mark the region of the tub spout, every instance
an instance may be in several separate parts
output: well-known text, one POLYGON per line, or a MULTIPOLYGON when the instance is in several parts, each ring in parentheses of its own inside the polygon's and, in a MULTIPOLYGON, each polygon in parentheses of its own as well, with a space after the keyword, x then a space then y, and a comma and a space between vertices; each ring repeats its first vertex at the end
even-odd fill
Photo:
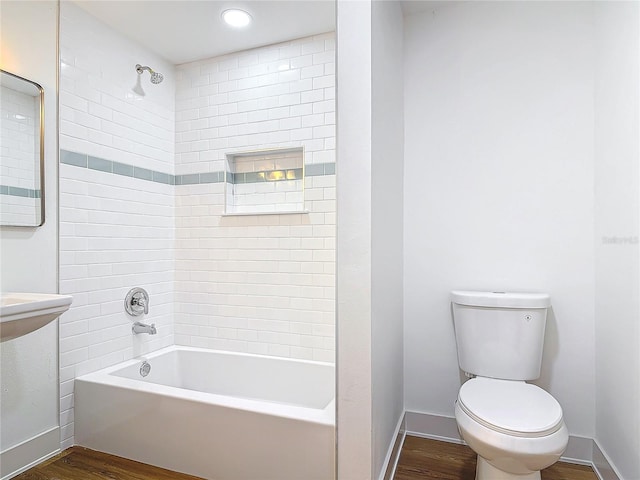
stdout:
POLYGON ((148 325, 140 322, 135 322, 132 327, 132 331, 134 334, 147 333, 151 335, 153 335, 157 333, 155 326, 155 324, 148 325))

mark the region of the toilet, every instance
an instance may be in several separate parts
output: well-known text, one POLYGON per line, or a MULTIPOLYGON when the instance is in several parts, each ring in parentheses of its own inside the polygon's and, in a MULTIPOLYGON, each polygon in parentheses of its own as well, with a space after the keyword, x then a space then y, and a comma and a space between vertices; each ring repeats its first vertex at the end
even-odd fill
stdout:
POLYGON ((540 471, 558 461, 568 444, 568 431, 565 425, 561 406, 548 392, 525 381, 537 379, 540 375, 547 309, 551 306, 548 294, 490 292, 452 291, 451 298, 459 366, 469 379, 460 388, 455 406, 455 416, 461 436, 477 454, 476 480, 541 480, 540 471))

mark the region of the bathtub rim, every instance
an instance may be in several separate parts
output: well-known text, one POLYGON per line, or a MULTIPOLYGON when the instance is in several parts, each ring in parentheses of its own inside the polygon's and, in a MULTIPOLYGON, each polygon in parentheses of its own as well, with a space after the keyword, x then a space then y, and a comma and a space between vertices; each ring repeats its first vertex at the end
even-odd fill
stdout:
POLYGON ((336 370, 333 363, 230 351, 203 348, 177 345, 172 345, 101 369, 75 378, 75 382, 82 382, 105 385, 115 388, 131 390, 205 404, 211 404, 225 408, 255 412, 261 414, 335 427, 335 382, 333 398, 321 409, 253 399, 223 395, 164 385, 113 375, 114 372, 137 365, 146 360, 150 361, 159 356, 179 351, 185 351, 220 354, 224 356, 247 357, 269 360, 285 361, 330 367, 336 370))

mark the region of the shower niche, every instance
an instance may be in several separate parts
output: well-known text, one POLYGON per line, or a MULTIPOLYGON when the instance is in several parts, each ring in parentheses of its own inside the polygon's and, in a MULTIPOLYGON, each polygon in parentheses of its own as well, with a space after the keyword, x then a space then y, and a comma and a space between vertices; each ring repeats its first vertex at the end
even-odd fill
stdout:
POLYGON ((225 189, 225 215, 285 214, 290 213, 304 213, 304 147, 297 147, 226 154, 225 189))

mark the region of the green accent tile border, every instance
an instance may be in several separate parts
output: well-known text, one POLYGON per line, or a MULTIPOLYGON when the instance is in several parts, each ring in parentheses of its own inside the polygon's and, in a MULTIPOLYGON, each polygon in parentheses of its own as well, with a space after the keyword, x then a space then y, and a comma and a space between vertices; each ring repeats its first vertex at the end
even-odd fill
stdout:
POLYGON ((134 166, 134 170, 133 174, 134 178, 150 181, 154 182, 153 177, 154 173, 162 173, 160 172, 156 172, 152 170, 143 168, 141 167, 134 166))
POLYGON ((64 150, 60 150, 60 162, 64 164, 72 165, 87 168, 88 166, 88 155, 64 150))
POLYGON ((113 162, 113 169, 112 173, 120 175, 125 176, 133 177, 134 167, 131 165, 121 163, 117 162, 113 162))
POLYGON ((27 198, 40 198, 41 194, 40 189, 31 189, 19 187, 4 185, 0 185, 0 195, 4 195, 11 196, 27 198))
POLYGON ((171 178, 175 176, 168 174, 160 172, 154 172, 156 171, 152 172, 152 179, 154 182, 166 184, 172 184, 171 182, 171 178))
POLYGON ((223 181, 224 179, 224 172, 210 172, 208 173, 200 173, 200 183, 219 183, 223 181))
POLYGON ((186 185, 199 184, 200 182, 200 174, 185 174, 183 175, 178 175, 176 179, 176 184, 181 185, 186 185))
POLYGON ((175 176, 167 173, 148 169, 124 163, 113 161, 76 152, 64 150, 60 150, 60 162, 64 164, 103 172, 158 183, 171 185, 175 184, 175 176))
POLYGON ((109 173, 113 173, 113 162, 104 159, 91 156, 88 156, 88 168, 91 169, 105 172, 109 173))
MULTIPOLYGON (((225 181, 225 171, 219 171, 190 174, 174 175, 163 172, 137 167, 129 164, 113 161, 76 152, 60 150, 60 162, 67 165, 99 171, 106 173, 125 176, 151 182, 170 185, 187 185, 221 183, 225 181)), ((312 176, 331 175, 335 174, 335 163, 326 163, 322 164, 313 164, 305 165, 304 176, 312 176)), ((234 174, 227 172, 226 179, 228 183, 254 183, 266 181, 255 172, 248 174, 234 174)), ((302 178, 302 169, 295 169, 297 178, 302 178)), ((0 194, 12 194, 4 192, 3 186, 0 185, 0 194)), ((40 193, 37 189, 37 194, 34 198, 39 198, 40 193)))
POLYGON ((311 164, 305 165, 305 176, 316 176, 331 175, 335 174, 335 163, 322 163, 318 164, 311 164))

